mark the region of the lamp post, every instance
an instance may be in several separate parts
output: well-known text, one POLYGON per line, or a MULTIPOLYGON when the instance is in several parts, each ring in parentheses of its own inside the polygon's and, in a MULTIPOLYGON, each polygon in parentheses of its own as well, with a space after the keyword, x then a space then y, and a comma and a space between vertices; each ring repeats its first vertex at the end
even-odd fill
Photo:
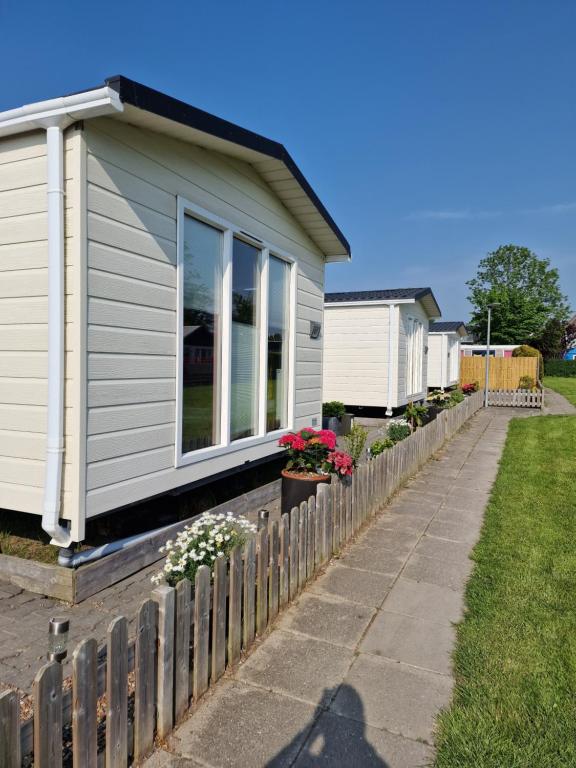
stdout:
POLYGON ((487 305, 488 312, 487 325, 486 357, 485 372, 485 384, 484 407, 488 407, 489 376, 490 358, 490 344, 491 322, 491 317, 492 309, 500 305, 500 302, 493 302, 487 305))

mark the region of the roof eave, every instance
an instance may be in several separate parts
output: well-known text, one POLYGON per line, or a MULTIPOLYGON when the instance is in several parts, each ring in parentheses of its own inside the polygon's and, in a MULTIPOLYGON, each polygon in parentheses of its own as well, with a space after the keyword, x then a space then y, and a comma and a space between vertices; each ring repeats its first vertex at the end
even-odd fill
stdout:
MULTIPOLYGON (((295 200, 294 196, 283 198, 282 191, 275 187, 273 183, 268 183, 310 238, 324 255, 327 262, 349 261, 351 257, 350 245, 284 146, 281 144, 143 85, 119 75, 106 79, 106 85, 117 92, 122 103, 131 105, 135 109, 151 113, 159 117, 208 135, 220 144, 222 150, 232 147, 241 147, 254 153, 254 160, 275 160, 283 166, 301 191, 301 198, 309 201, 324 224, 320 231, 308 232, 306 222, 299 220, 297 213, 290 208, 290 200, 295 200)), ((267 181, 264 173, 263 178, 267 181)))

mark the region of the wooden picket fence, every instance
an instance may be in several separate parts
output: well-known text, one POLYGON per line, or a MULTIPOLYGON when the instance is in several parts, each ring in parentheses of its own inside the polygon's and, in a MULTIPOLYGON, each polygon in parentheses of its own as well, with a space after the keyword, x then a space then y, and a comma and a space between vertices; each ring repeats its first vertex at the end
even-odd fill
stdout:
POLYGON ((543 388, 531 390, 525 389, 516 389, 512 390, 504 389, 490 389, 488 392, 488 405, 495 406, 521 407, 534 408, 542 408, 544 401, 543 388))
POLYGON ((0 695, 0 767, 17 768, 33 753, 35 768, 58 768, 65 763, 76 768, 119 768, 138 763, 153 749, 155 739, 164 739, 228 668, 233 668, 282 611, 330 559, 420 466, 482 406, 482 392, 477 392, 365 465, 359 467, 350 481, 337 481, 319 486, 318 494, 261 530, 243 546, 232 550, 229 560, 216 559, 213 577, 206 565, 199 568, 193 585, 185 579, 175 587, 160 586, 138 608, 135 637, 129 640, 127 619, 118 616, 109 624, 106 645, 99 650, 93 637, 81 641, 73 651, 72 686, 63 685, 61 665, 55 662, 45 664, 34 679, 34 717, 20 723, 18 694, 10 691, 0 695))

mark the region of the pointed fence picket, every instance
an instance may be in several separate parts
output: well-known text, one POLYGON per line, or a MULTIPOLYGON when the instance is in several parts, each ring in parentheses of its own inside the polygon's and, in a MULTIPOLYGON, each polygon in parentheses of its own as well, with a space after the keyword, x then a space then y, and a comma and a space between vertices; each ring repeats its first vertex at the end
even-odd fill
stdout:
POLYGON ((319 484, 317 495, 263 528, 242 547, 236 547, 229 557, 215 560, 213 575, 205 565, 198 570, 194 585, 185 579, 174 588, 165 585, 152 590, 152 598, 143 602, 138 610, 135 639, 129 640, 127 619, 119 616, 110 623, 106 645, 98 652, 95 639, 86 638, 74 649, 72 689, 63 686, 61 665, 53 661, 41 667, 34 682, 34 717, 21 723, 18 696, 10 691, 0 694, 0 767, 17 768, 33 753, 35 768, 59 768, 63 758, 63 728, 71 725, 73 766, 118 768, 142 761, 152 749, 155 737, 165 738, 186 713, 192 700, 198 701, 229 667, 234 667, 258 635, 262 637, 276 617, 327 562, 386 503, 390 496, 482 406, 483 393, 479 391, 457 406, 440 413, 434 421, 356 470, 351 479, 332 478, 331 484, 319 484), (98 716, 105 700, 105 721, 98 716))

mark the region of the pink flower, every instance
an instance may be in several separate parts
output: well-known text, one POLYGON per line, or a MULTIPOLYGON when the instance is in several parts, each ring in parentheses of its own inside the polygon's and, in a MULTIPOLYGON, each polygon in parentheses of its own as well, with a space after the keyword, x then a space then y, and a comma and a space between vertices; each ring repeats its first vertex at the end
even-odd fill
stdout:
POLYGON ((352 475, 354 467, 352 457, 348 454, 341 451, 334 451, 328 454, 328 460, 334 467, 336 473, 344 476, 347 475, 352 475))

